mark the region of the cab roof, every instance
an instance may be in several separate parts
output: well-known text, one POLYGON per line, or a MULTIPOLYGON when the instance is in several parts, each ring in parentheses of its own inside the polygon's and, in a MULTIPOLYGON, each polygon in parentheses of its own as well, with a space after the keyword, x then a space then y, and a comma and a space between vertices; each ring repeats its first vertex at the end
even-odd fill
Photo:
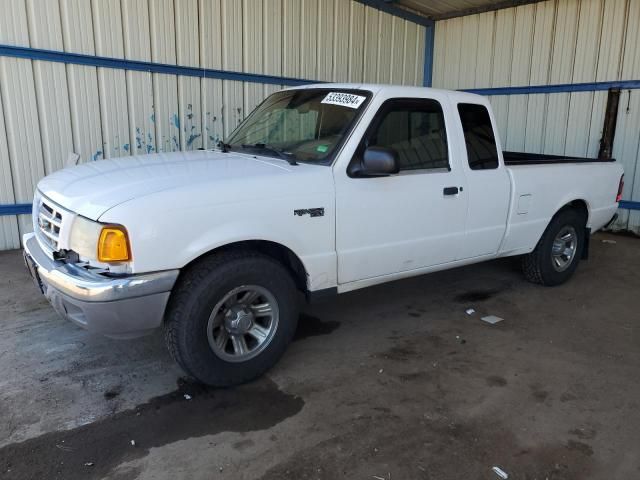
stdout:
POLYGON ((466 101, 474 103, 486 103, 486 97, 476 94, 456 90, 438 89, 428 87, 408 86, 382 84, 360 83, 315 83, 287 88, 286 90, 319 88, 340 90, 349 89, 354 89, 370 91, 375 95, 379 93, 383 93, 391 97, 422 97, 428 91, 449 96, 454 98, 458 101, 466 101))

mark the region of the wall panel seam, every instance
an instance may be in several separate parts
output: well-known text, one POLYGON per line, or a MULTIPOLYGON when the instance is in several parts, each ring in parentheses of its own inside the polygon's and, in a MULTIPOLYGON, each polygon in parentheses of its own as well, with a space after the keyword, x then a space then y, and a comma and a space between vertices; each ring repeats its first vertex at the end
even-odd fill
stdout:
MULTIPOLYGON (((11 154, 8 142, 7 119, 6 108, 5 110, 4 105, 2 91, 2 82, 0 82, 0 112, 2 112, 3 118, 3 130, 0 134, 4 136, 6 142, 7 150, 7 163, 9 172, 9 182, 11 190, 11 195, 14 200, 16 199, 15 190, 13 183, 14 174, 13 173, 13 168, 11 160, 11 154)), ((0 63, 2 60, 0 57, 0 63)))
MULTIPOLYGON (((555 0, 553 4, 553 18, 551 32, 550 31, 551 39, 547 68, 547 79, 546 83, 549 84, 552 74, 553 61, 552 61, 555 50, 555 42, 558 13, 558 2, 561 0, 555 0)), ((541 151, 545 151, 546 145, 549 104, 550 99, 548 94, 544 97, 543 116, 543 124, 541 128, 541 151)))
MULTIPOLYGON (((177 129, 178 131, 177 140, 179 148, 181 151, 184 138, 182 130, 183 130, 184 118, 182 118, 181 111, 180 78, 176 75, 175 83, 176 93, 176 101, 177 111, 173 114, 178 116, 178 123, 179 127, 177 129)), ((178 64, 179 47, 178 40, 180 32, 178 14, 176 6, 177 0, 173 0, 173 30, 174 32, 173 39, 175 55, 175 63, 178 64)), ((172 149, 176 146, 174 145, 172 145, 172 149)))
MULTIPOLYGON (((602 37, 604 25, 604 12, 606 0, 601 2, 600 11, 600 22, 598 34, 598 43, 596 56, 595 61, 595 66, 594 81, 597 81, 598 75, 598 66, 600 61, 600 57, 602 45, 602 37)), ((593 92, 590 99, 590 106, 589 110, 591 113, 588 120, 588 130, 589 134, 587 137, 587 150, 589 144, 591 140, 591 132, 593 120, 593 113, 595 106, 596 95, 593 92)))
POLYGON ((623 33, 622 44, 618 61, 617 70, 617 79, 621 79, 622 73, 625 53, 627 46, 627 36, 629 32, 629 21, 630 1, 632 0, 627 0, 625 3, 625 14, 624 16, 625 20, 623 33))
MULTIPOLYGON (((636 161, 634 165, 633 172, 631 176, 631 183, 630 194, 629 198, 633 200, 633 195, 635 187, 636 174, 639 167, 638 165, 640 162, 640 132, 638 132, 638 145, 636 149, 636 161)), ((627 228, 630 228, 631 219, 628 220, 627 228)), ((631 95, 631 90, 628 94, 631 95)))
MULTIPOLYGON (((34 101, 38 124, 40 125, 38 140, 40 143, 42 154, 42 168, 45 173, 46 171, 45 147, 43 139, 43 132, 44 130, 40 124, 41 118, 41 111, 42 109, 40 103, 42 100, 38 94, 38 83, 36 73, 36 67, 35 62, 31 62, 31 74, 34 87, 34 101)), ((25 12, 27 24, 27 34, 30 47, 33 44, 31 36, 32 36, 32 26, 30 20, 31 16, 29 13, 30 8, 29 6, 29 2, 25 2, 25 12)))
MULTIPOLYGON (((535 39, 535 28, 537 19, 537 15, 538 11, 536 5, 533 8, 533 13, 532 26, 530 36, 530 48, 528 53, 529 61, 527 77, 529 86, 531 83, 533 64, 533 58, 535 39)), ((527 132, 529 124, 529 117, 530 95, 526 95, 525 104, 524 126, 523 133, 523 144, 526 144, 527 132)))
MULTIPOLYGON (((576 54, 578 46, 578 42, 580 25, 580 16, 582 12, 583 4, 582 0, 579 0, 578 5, 577 14, 575 20, 575 35, 573 49, 573 61, 571 67, 571 76, 572 82, 574 77, 576 64, 577 61, 576 54)), ((569 125, 571 114, 571 107, 573 98, 573 94, 569 94, 567 109, 567 116, 565 124, 565 132, 569 132, 569 125)), ((563 142, 563 150, 566 156, 567 145, 566 138, 567 134, 564 135, 563 142)))
MULTIPOLYGON (((97 88, 97 104, 99 109, 97 117, 99 121, 100 141, 100 150, 102 158, 107 158, 105 154, 105 143, 103 119, 103 115, 101 89, 101 81, 99 67, 95 67, 95 77, 97 88)), ((94 26, 96 22, 96 20, 93 1, 90 1, 89 4, 92 23, 91 27, 94 46, 94 53, 96 52, 96 48, 98 44, 96 36, 96 30, 94 26)))

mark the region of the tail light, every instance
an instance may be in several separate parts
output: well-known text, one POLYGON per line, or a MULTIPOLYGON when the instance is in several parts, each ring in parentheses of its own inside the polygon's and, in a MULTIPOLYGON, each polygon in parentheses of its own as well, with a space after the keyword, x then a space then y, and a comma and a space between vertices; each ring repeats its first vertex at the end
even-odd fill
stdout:
POLYGON ((620 202, 622 198, 623 191, 624 185, 624 174, 623 174, 620 179, 619 186, 616 198, 616 202, 620 202))

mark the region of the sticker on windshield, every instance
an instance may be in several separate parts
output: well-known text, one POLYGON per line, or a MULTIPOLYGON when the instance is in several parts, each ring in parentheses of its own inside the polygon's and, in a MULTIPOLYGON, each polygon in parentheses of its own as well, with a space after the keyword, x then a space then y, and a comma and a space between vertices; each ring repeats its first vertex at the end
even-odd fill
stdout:
POLYGON ((347 93, 335 92, 330 92, 320 103, 326 104, 330 104, 348 107, 350 108, 357 109, 365 101, 366 97, 347 93))

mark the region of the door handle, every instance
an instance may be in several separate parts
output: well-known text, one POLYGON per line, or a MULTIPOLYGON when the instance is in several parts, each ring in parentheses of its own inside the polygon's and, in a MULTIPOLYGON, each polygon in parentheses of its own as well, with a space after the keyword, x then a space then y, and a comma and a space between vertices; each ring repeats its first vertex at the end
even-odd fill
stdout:
POLYGON ((457 195, 459 192, 459 188, 454 186, 450 187, 445 187, 443 190, 443 195, 447 196, 448 195, 457 195))

